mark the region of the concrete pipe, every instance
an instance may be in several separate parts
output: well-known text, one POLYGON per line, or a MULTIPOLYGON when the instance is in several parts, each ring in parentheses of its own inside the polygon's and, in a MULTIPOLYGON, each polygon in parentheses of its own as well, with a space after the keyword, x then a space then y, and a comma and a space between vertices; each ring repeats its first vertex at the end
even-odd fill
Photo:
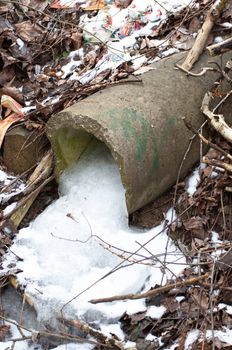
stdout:
MULTIPOLYGON (((183 123, 182 117, 190 118, 194 128, 199 128, 205 119, 200 110, 203 96, 215 80, 216 74, 210 72, 205 76, 196 78, 192 77, 187 77, 184 73, 174 69, 174 65, 184 57, 182 53, 163 60, 153 65, 154 70, 150 71, 142 76, 143 83, 133 84, 125 82, 120 85, 111 87, 97 93, 53 116, 47 124, 47 133, 55 153, 56 159, 56 174, 58 179, 62 171, 79 158, 90 146, 94 138, 104 142, 110 150, 119 167, 122 181, 126 191, 126 200, 128 212, 131 213, 148 203, 160 195, 175 183, 180 165, 191 135, 183 123)), ((199 141, 196 140, 187 159, 185 160, 181 175, 185 175, 199 158, 199 141)), ((209 59, 208 55, 203 55, 198 64, 198 68, 206 66, 209 59)), ((224 62, 228 59, 228 55, 223 58, 224 62)))

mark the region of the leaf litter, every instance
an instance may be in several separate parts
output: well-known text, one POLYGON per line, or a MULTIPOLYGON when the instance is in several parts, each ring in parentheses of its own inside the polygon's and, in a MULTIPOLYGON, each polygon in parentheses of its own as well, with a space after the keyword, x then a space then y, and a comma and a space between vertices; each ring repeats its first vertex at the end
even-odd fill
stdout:
MULTIPOLYGON (((139 70, 149 69, 148 64, 165 56, 165 51, 190 48, 193 34, 199 27, 200 15, 207 10, 209 2, 201 1, 186 7, 179 7, 172 13, 167 3, 161 6, 150 1, 142 16, 137 17, 130 7, 130 2, 116 1, 116 8, 108 1, 91 1, 87 4, 83 1, 54 1, 50 4, 46 1, 32 1, 20 2, 1 2, 0 10, 1 16, 0 29, 1 33, 0 54, 1 74, 0 72, 1 95, 8 95, 21 105, 36 108, 26 114, 28 119, 23 123, 28 129, 41 128, 52 114, 111 84, 115 84, 139 70), (123 18, 117 17, 123 10, 128 11, 123 18), (108 14, 100 12, 110 7, 108 14)), ((231 180, 230 172, 215 165, 208 165, 200 170, 200 178, 195 193, 189 194, 182 185, 178 186, 180 195, 176 209, 178 218, 169 228, 169 234, 188 258, 189 266, 177 278, 168 280, 166 284, 176 283, 177 287, 145 299, 148 310, 133 314, 124 314, 120 320, 129 347, 140 349, 158 349, 173 348, 194 349, 221 348, 231 346, 231 314, 228 310, 231 303, 231 194, 226 188, 230 188, 231 180), (188 285, 186 281, 205 273, 206 277, 195 285, 188 285), (163 312, 159 314, 161 305, 163 312)), ((4 220, 1 227, 1 255, 3 256, 16 232, 9 220, 4 220)), ((222 17, 222 22, 227 23, 231 22, 231 6, 229 2, 222 17)), ((229 143, 216 136, 216 143, 223 149, 230 153, 231 147, 229 143)), ((208 159, 221 160, 223 155, 212 149, 208 159)), ((2 337, 7 335, 9 325, 3 326, 1 331, 2 337)), ((115 343, 105 343, 104 347, 116 347, 115 343)), ((2 103, 3 117, 7 118, 7 114, 2 103)), ((90 328, 85 328, 85 332, 90 335, 90 328)), ((163 285, 153 285, 154 290, 163 285)), ((99 335, 91 334, 98 340, 99 335)), ((218 27, 217 34, 223 32, 218 27)), ((3 284, 8 283, 5 277, 3 284)))

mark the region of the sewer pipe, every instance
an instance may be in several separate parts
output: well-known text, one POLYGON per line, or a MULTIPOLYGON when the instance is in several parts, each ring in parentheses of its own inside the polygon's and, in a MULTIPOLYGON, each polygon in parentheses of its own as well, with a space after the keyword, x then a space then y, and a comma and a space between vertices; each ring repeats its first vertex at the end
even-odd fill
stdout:
MULTIPOLYGON (((47 124, 47 134, 53 148, 56 159, 56 175, 58 180, 61 173, 74 162, 78 160, 89 147, 94 137, 107 145, 118 165, 121 175, 122 182, 126 191, 126 201, 128 213, 131 213, 147 204, 163 193, 175 183, 182 160, 192 134, 184 125, 182 118, 186 117, 195 128, 199 128, 205 119, 200 111, 203 95, 211 86, 217 77, 216 73, 209 72, 205 76, 197 77, 186 76, 186 74, 174 68, 176 63, 180 63, 185 54, 179 54, 166 58, 152 65, 154 69, 142 75, 142 83, 131 84, 125 81, 120 85, 109 87, 92 95, 51 117, 47 124)), ((182 178, 199 159, 199 140, 196 139, 188 156, 185 160, 181 172, 182 178)), ((195 68, 207 66, 207 61, 212 59, 204 53, 195 68)), ((226 54, 223 58, 224 64, 230 57, 226 54)), ((220 57, 213 60, 220 62, 220 57)))

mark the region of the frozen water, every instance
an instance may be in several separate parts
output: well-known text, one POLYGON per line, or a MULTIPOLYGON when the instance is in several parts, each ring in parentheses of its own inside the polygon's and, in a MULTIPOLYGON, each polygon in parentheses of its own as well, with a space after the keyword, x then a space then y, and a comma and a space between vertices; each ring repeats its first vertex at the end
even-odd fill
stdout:
POLYGON ((18 274, 18 278, 26 293, 30 295, 38 312, 39 321, 47 322, 50 318, 54 319, 64 305, 69 303, 63 310, 69 316, 83 318, 87 321, 100 321, 104 319, 114 319, 121 316, 123 312, 134 313, 145 309, 144 301, 142 300, 93 305, 89 303, 89 299, 140 291, 144 288, 145 280, 147 289, 156 283, 160 283, 163 275, 159 261, 166 257, 166 264, 169 269, 163 281, 177 273, 184 267, 177 262, 185 262, 184 258, 169 241, 165 232, 161 233, 163 225, 146 232, 129 229, 124 189, 122 185, 118 169, 110 153, 103 144, 99 144, 93 152, 85 156, 74 166, 65 173, 61 180, 60 187, 60 198, 52 204, 27 228, 22 229, 19 233, 4 264, 7 269, 9 263, 15 263, 23 272, 18 274), (20 257, 24 261, 17 261, 16 256, 20 257), (139 249, 139 253, 129 256, 139 249), (149 241, 144 248, 140 246, 149 241), (92 284, 96 284, 92 288, 88 289, 92 284), (122 257, 130 259, 124 261, 122 257))

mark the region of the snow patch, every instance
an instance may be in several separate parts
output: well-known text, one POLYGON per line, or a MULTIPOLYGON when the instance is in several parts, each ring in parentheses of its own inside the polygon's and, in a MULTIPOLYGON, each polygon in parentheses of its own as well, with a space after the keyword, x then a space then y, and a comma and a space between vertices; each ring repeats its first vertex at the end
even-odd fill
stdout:
MULTIPOLYGON (((72 168, 67 171, 60 180, 60 198, 49 206, 30 226, 21 230, 18 235, 4 263, 5 269, 10 264, 14 264, 24 272, 17 275, 20 284, 25 287, 25 292, 31 296, 37 310, 39 321, 44 322, 49 321, 52 316, 55 320, 54 311, 59 314, 62 307, 69 317, 84 318, 87 322, 118 318, 125 312, 133 313, 145 310, 145 303, 143 299, 123 301, 112 303, 90 304, 89 299, 114 295, 132 293, 148 290, 156 284, 165 283, 167 279, 177 274, 183 269, 183 265, 171 264, 178 259, 184 263, 186 258, 171 243, 165 232, 165 222, 152 230, 139 232, 128 227, 128 218, 125 200, 125 191, 121 183, 119 171, 111 155, 104 145, 100 145, 90 154, 85 156, 72 168), (165 275, 161 268, 163 259, 166 259, 168 268, 165 275), (20 257, 24 261, 17 261, 16 256, 20 257)), ((160 317, 162 308, 156 310, 156 316, 153 309, 152 317, 160 317)), ((168 215, 169 219, 173 217, 173 213, 168 215)))

